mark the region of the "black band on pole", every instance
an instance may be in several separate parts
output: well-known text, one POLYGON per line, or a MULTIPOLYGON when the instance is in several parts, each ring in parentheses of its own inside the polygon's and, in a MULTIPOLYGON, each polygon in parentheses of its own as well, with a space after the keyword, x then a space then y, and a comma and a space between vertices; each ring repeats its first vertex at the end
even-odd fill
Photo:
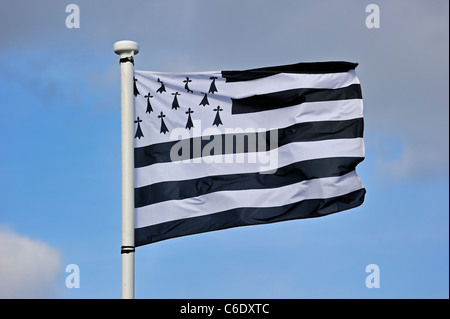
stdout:
POLYGON ((135 246, 121 246, 121 254, 129 254, 127 253, 135 252, 135 246))
POLYGON ((121 58, 120 57, 119 64, 121 63, 130 62, 134 65, 134 59, 131 55, 131 57, 127 57, 121 58))

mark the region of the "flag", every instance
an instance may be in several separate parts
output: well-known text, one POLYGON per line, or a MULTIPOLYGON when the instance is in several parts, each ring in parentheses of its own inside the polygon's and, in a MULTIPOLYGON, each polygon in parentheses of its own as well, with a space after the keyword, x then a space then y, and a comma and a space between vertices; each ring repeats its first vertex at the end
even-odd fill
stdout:
POLYGON ((135 71, 135 140, 134 148, 135 168, 135 245, 139 246, 175 237, 240 226, 262 224, 327 215, 359 206, 364 202, 365 190, 355 168, 365 157, 363 134, 363 103, 360 84, 355 72, 356 63, 342 62, 315 62, 254 69, 241 71, 226 71, 174 73, 135 71))

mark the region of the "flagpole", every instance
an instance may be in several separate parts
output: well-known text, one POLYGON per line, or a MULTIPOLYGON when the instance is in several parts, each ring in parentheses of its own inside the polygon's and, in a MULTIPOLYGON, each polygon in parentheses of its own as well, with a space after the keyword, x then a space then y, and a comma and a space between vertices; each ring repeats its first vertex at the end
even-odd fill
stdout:
POLYGON ((135 249, 134 232, 134 136, 134 130, 133 126, 134 116, 133 76, 134 55, 139 52, 139 47, 138 43, 131 41, 119 41, 114 44, 114 52, 120 56, 121 82, 121 155, 122 161, 121 165, 122 189, 122 231, 121 264, 122 268, 121 281, 121 295, 123 299, 134 299, 134 253, 135 249))

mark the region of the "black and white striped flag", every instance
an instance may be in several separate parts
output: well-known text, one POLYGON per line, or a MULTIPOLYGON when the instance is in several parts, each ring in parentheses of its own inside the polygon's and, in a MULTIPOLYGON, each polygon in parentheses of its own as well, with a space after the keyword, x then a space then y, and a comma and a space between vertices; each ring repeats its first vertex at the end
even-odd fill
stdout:
POLYGON ((294 219, 322 216, 359 206, 364 200, 365 190, 355 171, 356 166, 364 159, 363 122, 363 105, 360 84, 355 72, 357 64, 345 62, 318 62, 236 71, 189 73, 170 73, 135 71, 135 245, 139 246, 174 237, 239 226, 269 223, 294 219))

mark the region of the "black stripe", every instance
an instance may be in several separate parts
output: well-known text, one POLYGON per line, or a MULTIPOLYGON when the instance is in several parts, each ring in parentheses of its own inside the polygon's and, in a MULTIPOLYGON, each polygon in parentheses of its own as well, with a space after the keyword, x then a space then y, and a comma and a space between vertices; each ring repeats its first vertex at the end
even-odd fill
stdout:
POLYGON ((354 99, 362 99, 361 89, 359 84, 353 84, 346 87, 336 89, 314 88, 306 88, 294 89, 259 95, 252 96, 240 99, 236 99, 232 98, 232 114, 240 114, 258 112, 288 107, 301 104, 307 102, 313 102, 339 100, 354 99))
POLYGON ((247 81, 261 78, 271 76, 275 74, 282 73, 311 74, 334 73, 347 72, 356 68, 357 63, 353 63, 341 61, 332 61, 330 62, 314 62, 300 63, 288 65, 260 68, 238 71, 222 71, 222 75, 226 80, 226 82, 230 82, 247 81))
MULTIPOLYGON (((285 128, 278 129, 278 147, 292 142, 315 141, 331 139, 352 138, 363 137, 363 118, 356 118, 356 119, 337 121, 329 121, 298 123, 285 128)), ((258 145, 259 140, 256 133, 226 134, 211 136, 211 139, 207 140, 200 137, 183 140, 183 143, 189 151, 181 154, 179 159, 191 159, 200 157, 203 155, 196 149, 194 153, 194 144, 197 149, 199 145, 202 151, 207 144, 211 143, 214 139, 219 138, 222 144, 221 154, 233 154, 258 150, 270 150, 270 144, 271 131, 259 132, 259 134, 265 134, 264 140, 266 145, 258 145), (235 142, 232 149, 225 146, 230 137, 235 142), (236 141, 244 139, 243 149, 237 149, 236 141), (256 141, 256 145, 250 144, 249 146, 249 141, 256 141)), ((170 141, 172 142, 160 143, 134 149, 135 167, 138 168, 158 163, 171 162, 170 151, 180 141, 170 141)), ((216 155, 219 155, 218 150, 214 150, 216 155)))
POLYGON ((361 157, 338 157, 336 158, 326 158, 304 161, 295 163, 279 168, 272 174, 249 173, 212 176, 208 176, 190 180, 162 182, 142 187, 135 188, 135 207, 137 208, 168 200, 179 200, 187 198, 199 196, 219 191, 274 188, 280 187, 310 179, 337 176, 342 176, 356 169, 356 165, 364 159, 361 157))
POLYGON ((238 208, 213 214, 168 222, 146 227, 139 228, 135 229, 135 245, 140 246, 171 238, 224 229, 241 226, 271 223, 290 220, 323 216, 356 207, 363 203, 366 191, 364 188, 341 196, 325 199, 310 199, 279 207, 259 208, 252 207, 238 208))

